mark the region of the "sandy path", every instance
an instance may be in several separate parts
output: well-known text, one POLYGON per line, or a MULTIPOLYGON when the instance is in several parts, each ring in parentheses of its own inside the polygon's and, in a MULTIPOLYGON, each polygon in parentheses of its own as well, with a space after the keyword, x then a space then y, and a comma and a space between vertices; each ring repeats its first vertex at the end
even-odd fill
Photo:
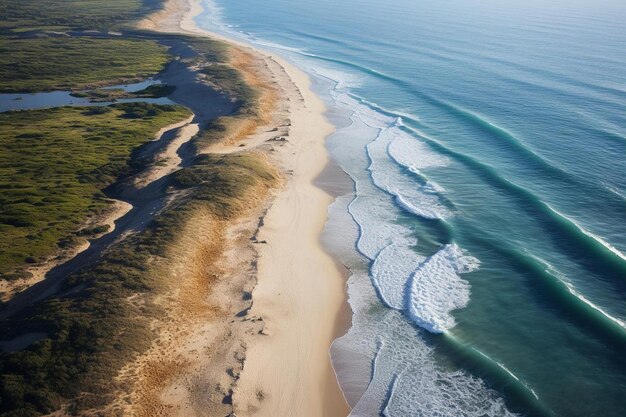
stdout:
POLYGON ((156 136, 157 140, 168 131, 174 129, 178 129, 174 138, 168 142, 166 147, 155 155, 155 163, 150 165, 147 169, 138 175, 134 182, 135 188, 142 188, 155 181, 178 170, 182 161, 177 152, 182 146, 193 138, 199 131, 199 125, 196 123, 192 123, 194 116, 192 116, 183 121, 169 126, 160 130, 156 136))

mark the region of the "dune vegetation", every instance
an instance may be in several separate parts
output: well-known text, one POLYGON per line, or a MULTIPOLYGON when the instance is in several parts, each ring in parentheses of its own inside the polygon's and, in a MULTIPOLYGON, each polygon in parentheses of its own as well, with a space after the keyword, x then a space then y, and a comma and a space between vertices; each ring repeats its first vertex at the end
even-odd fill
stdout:
POLYGON ((75 89, 84 89, 99 85, 108 85, 142 79, 156 74, 162 70, 170 58, 166 47, 153 40, 141 39, 111 39, 80 37, 53 37, 49 38, 0 39, 0 92, 28 92, 75 89))
MULTIPOLYGON (((56 292, 0 321, 0 417, 40 416, 64 409, 63 415, 79 415, 87 410, 94 415, 107 406, 106 415, 120 415, 121 410, 110 406, 130 390, 118 377, 122 369, 150 347, 156 337, 151 324, 164 315, 156 300, 180 284, 162 270, 179 231, 193 223, 196 216, 232 222, 277 182, 277 174, 264 158, 252 152, 233 155, 197 155, 189 166, 163 178, 172 200, 141 232, 132 233, 108 248, 97 261, 62 279, 56 292)), ((85 219, 102 211, 106 204, 103 189, 151 161, 138 161, 133 151, 152 138, 161 127, 186 119, 191 113, 183 107, 139 103, 105 106, 71 107, 0 113, 0 279, 17 278, 26 266, 43 260, 84 232, 85 219)), ((96 100, 104 94, 98 87, 143 78, 157 73, 173 58, 167 45, 182 41, 196 52, 184 58, 188 65, 198 69, 205 81, 228 94, 239 110, 208 125, 191 141, 197 149, 241 131, 256 114, 257 93, 231 65, 228 46, 213 40, 132 30, 128 22, 161 5, 161 0, 0 0, 0 92, 18 92, 60 89, 93 90, 85 94, 96 100), (82 32, 77 36, 70 32, 95 30, 101 33, 82 32), (124 29, 123 35, 103 33, 124 29)), ((159 96, 172 91, 170 85, 143 92, 148 96, 159 96)))
POLYGON ((0 277, 11 278, 10 272, 21 266, 41 261, 60 245, 67 245, 72 233, 77 231, 88 215, 96 213, 106 205, 101 190, 132 169, 130 162, 132 150, 142 144, 153 139, 158 129, 189 117, 189 111, 179 106, 161 106, 143 103, 130 103, 104 107, 85 108, 68 107, 40 110, 0 113, 0 207, 0 234, 4 237, 0 242, 0 277))
POLYGON ((68 30, 107 30, 133 20, 150 11, 161 6, 161 1, 157 0, 48 0, 44 1, 36 0, 0 0, 0 32, 15 33, 38 30, 51 30, 55 31, 68 30))
POLYGON ((200 212, 221 220, 234 220, 246 210, 254 196, 262 195, 278 180, 274 169, 262 158, 254 153, 231 155, 203 155, 196 158, 193 166, 179 171, 173 176, 171 186, 186 191, 186 196, 164 211, 143 233, 134 235, 112 249, 98 264, 70 276, 61 289, 62 295, 40 303, 3 327, 3 336, 8 339, 26 334, 45 335, 25 350, 2 353, 0 359, 0 416, 36 416, 58 410, 63 404, 72 414, 109 404, 123 387, 115 378, 122 367, 149 347, 154 335, 150 330, 150 322, 161 313, 154 297, 176 283, 170 282, 159 268, 159 260, 167 257, 167 248, 174 243, 178 232, 200 212))

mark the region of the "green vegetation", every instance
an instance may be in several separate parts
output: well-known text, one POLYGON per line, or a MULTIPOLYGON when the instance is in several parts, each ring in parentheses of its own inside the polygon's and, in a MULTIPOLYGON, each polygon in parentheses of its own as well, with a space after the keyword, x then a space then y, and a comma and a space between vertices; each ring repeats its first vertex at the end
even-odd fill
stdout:
POLYGON ((116 178, 130 170, 129 162, 132 149, 145 142, 153 139, 159 129, 189 116, 188 110, 177 106, 160 106, 143 103, 129 103, 105 107, 81 108, 66 107, 44 110, 0 113, 0 204, 1 208, 0 217, 0 275, 6 278, 8 273, 23 264, 27 258, 39 261, 51 253, 59 242, 77 229, 89 213, 93 213, 104 207, 100 190, 114 182, 116 178))
POLYGON ((137 18, 149 11, 160 6, 161 1, 155 0, 48 0, 44 1, 38 0, 0 0, 0 31, 9 32, 21 32, 31 30, 65 30, 69 29, 88 30, 101 30, 110 28, 137 18))
POLYGON ((159 98, 168 96, 177 88, 174 86, 162 84, 154 84, 142 90, 134 92, 127 92, 122 89, 98 89, 86 91, 75 92, 71 94, 73 97, 88 98, 91 103, 103 102, 111 102, 116 100, 134 98, 159 98))
POLYGON ((200 37, 186 37, 186 43, 199 55, 193 59, 198 63, 203 64, 201 63, 219 62, 224 63, 228 61, 229 57, 229 47, 226 43, 208 38, 200 37))
POLYGON ((27 92, 86 88, 93 85, 112 84, 128 81, 144 79, 161 71, 169 59, 167 48, 153 40, 113 38, 109 39, 78 37, 36 38, 14 39, 0 38, 0 92, 27 92))
MULTIPOLYGON (((165 178, 175 190, 183 190, 142 232, 130 235, 106 250, 98 262, 69 276, 56 293, 0 322, 0 331, 3 342, 29 335, 39 335, 31 345, 13 352, 0 352, 0 417, 27 417, 47 414, 65 407, 68 415, 96 409, 129 390, 116 379, 121 368, 147 349, 156 337, 150 324, 163 315, 154 300, 176 285, 158 268, 179 231, 200 212, 227 220, 236 218, 262 190, 275 184, 275 173, 258 154, 197 156, 192 166, 165 178)), ((77 237, 106 232, 106 227, 83 227, 85 218, 104 209, 103 188, 141 167, 133 150, 153 137, 160 128, 188 117, 189 111, 180 107, 134 103, 76 108, 69 107, 0 114, 0 258, 0 279, 12 278, 25 265, 38 262, 77 237)), ((122 92, 98 89, 103 86, 140 79, 159 72, 171 58, 165 45, 190 46, 198 55, 180 59, 226 92, 239 104, 239 114, 213 122, 193 141, 217 140, 255 113, 256 93, 228 63, 229 53, 227 45, 213 40, 126 30, 123 36, 66 36, 70 30, 116 30, 162 3, 158 0, 0 0, 0 92, 36 91, 62 89, 91 89, 85 95, 94 99, 122 98, 122 92)), ((136 93, 135 97, 159 97, 171 93, 172 86, 154 86, 136 93)))
POLYGON ((174 86, 163 84, 153 84, 142 90, 130 93, 128 94, 132 97, 151 98, 156 98, 165 97, 169 95, 175 91, 176 87, 174 86))
MULTIPOLYGON (((75 231, 89 213, 95 213, 103 207, 100 190, 128 171, 128 162, 132 148, 152 137, 153 133, 165 124, 182 119, 182 110, 162 112, 166 107, 118 104, 112 108, 95 106, 82 109, 70 108, 0 114, 0 142, 3 146, 0 156, 0 230, 7 239, 0 243, 0 278, 18 278, 26 263, 36 263, 53 253, 56 247, 69 248, 76 240, 75 231)), ((237 71, 227 66, 230 50, 221 42, 191 37, 134 32, 129 38, 93 38, 83 37, 0 39, 0 91, 15 91, 85 87, 100 83, 112 83, 153 74, 159 71, 171 57, 163 44, 177 42, 188 44, 197 54, 182 60, 189 65, 198 68, 209 80, 230 94, 239 103, 240 113, 234 118, 244 118, 253 112, 256 94, 243 80, 237 71)), ((135 93, 98 89, 75 93, 98 101, 132 97, 157 97, 170 94, 175 86, 154 85, 135 93)), ((199 135, 220 135, 222 119, 199 135)))
POLYGON ((168 288, 163 274, 153 268, 155 258, 166 256, 166 249, 187 221, 192 221, 194 213, 200 210, 227 220, 234 218, 249 204, 250 196, 258 193, 260 188, 271 186, 275 180, 274 172, 262 159, 253 154, 235 155, 206 155, 197 158, 194 165, 175 174, 173 181, 175 187, 187 190, 186 197, 162 212, 145 232, 131 237, 110 251, 99 264, 71 276, 60 293, 69 293, 69 289, 81 289, 65 296, 47 300, 3 329, 3 336, 7 339, 29 332, 42 332, 50 336, 34 343, 22 351, 0 354, 0 408, 2 417, 34 416, 55 411, 63 404, 68 404, 71 413, 104 405, 111 401, 119 387, 115 377, 121 368, 139 353, 147 350, 153 337, 149 322, 161 312, 154 302, 154 297, 168 288), (128 302, 131 295, 142 302, 128 302))
POLYGON ((192 59, 195 65, 199 67, 199 71, 207 76, 208 80, 218 88, 224 91, 237 100, 240 114, 252 115, 254 113, 257 95, 256 91, 246 83, 239 72, 229 64, 229 55, 230 53, 228 45, 208 38, 187 38, 186 42, 198 55, 192 59))
POLYGON ((201 69, 202 73, 208 76, 211 81, 224 90, 231 96, 238 98, 237 102, 240 108, 240 112, 247 112, 252 110, 253 106, 251 105, 256 97, 256 92, 248 85, 244 82, 238 71, 227 64, 220 64, 216 63, 205 67, 201 69))

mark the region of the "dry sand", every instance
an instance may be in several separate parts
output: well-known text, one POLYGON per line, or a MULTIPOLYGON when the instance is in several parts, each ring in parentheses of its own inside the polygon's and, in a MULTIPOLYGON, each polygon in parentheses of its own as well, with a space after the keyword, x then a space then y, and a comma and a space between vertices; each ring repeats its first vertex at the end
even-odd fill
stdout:
MULTIPOLYGON (((325 106, 311 90, 308 76, 280 58, 204 31, 195 26, 192 18, 203 11, 198 0, 169 0, 163 10, 140 24, 142 28, 166 32, 192 33, 221 39, 233 45, 237 54, 247 57, 248 77, 260 77, 271 83, 279 98, 270 117, 249 136, 214 146, 204 151, 219 153, 231 153, 253 149, 266 155, 285 175, 284 185, 268 205, 259 203, 239 225, 222 225, 227 231, 221 238, 226 244, 220 272, 226 276, 211 283, 213 287, 202 303, 207 306, 222 306, 220 314, 214 314, 201 323, 186 322, 192 327, 155 357, 174 363, 168 372, 158 372, 160 383, 151 383, 149 407, 134 407, 137 415, 218 415, 227 409, 216 405, 219 399, 239 417, 248 416, 295 417, 347 416, 349 409, 338 386, 329 356, 331 342, 344 331, 349 320, 345 289, 345 276, 341 268, 322 248, 320 238, 327 216, 327 209, 334 197, 313 183, 330 162, 324 140, 334 129, 324 116, 325 106), (249 291, 252 295, 251 302, 243 303, 249 291), (242 305, 250 307, 234 315, 242 305), (223 398, 209 398, 221 393, 223 398)), ((349 179, 338 170, 331 170, 335 175, 323 182, 345 187, 349 179)), ((146 391, 135 391, 133 404, 139 404, 146 391)))
MULTIPOLYGON (((282 62, 268 58, 267 64, 289 99, 289 117, 291 124, 286 144, 278 145, 276 155, 282 168, 291 174, 285 187, 275 199, 257 236, 258 240, 268 242, 258 246, 257 285, 253 293, 253 306, 249 314, 264 318, 264 335, 249 341, 243 371, 234 391, 233 401, 237 416, 346 416, 349 411, 337 384, 328 353, 330 345, 337 336, 336 322, 345 305, 345 280, 333 260, 321 247, 320 236, 326 220, 328 207, 333 199, 328 193, 316 187, 313 182, 329 162, 323 139, 334 130, 324 116, 325 106, 310 90, 307 76, 282 62)), ((250 139, 251 144, 264 139, 265 132, 250 139)))

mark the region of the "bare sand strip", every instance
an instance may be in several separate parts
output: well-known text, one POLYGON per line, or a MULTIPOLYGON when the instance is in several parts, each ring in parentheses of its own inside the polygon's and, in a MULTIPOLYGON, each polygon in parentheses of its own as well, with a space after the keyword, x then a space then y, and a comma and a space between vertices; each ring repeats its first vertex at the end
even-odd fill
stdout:
MULTIPOLYGON (((347 309, 344 277, 340 268, 321 246, 320 238, 327 216, 327 209, 333 198, 330 194, 314 185, 314 181, 330 162, 324 140, 334 129, 325 117, 325 105, 311 90, 308 76, 280 58, 201 30, 194 24, 193 17, 203 11, 198 0, 169 0, 163 11, 152 16, 142 27, 155 30, 199 34, 221 39, 259 59, 283 92, 282 105, 288 121, 279 127, 263 126, 241 144, 228 144, 208 151, 219 153, 232 153, 253 148, 268 154, 286 174, 285 186, 279 191, 266 214, 257 235, 257 283, 252 293, 252 308, 244 314, 254 320, 262 320, 263 328, 258 332, 248 332, 243 340, 242 359, 243 369, 237 373, 232 393, 225 400, 232 401, 233 411, 238 417, 249 416, 295 417, 347 416, 349 409, 338 386, 329 356, 330 345, 343 329, 338 329, 337 322, 345 323, 347 309), (284 142, 271 142, 272 132, 286 127, 287 132, 284 142)), ((220 367, 217 363, 204 363, 200 360, 200 367, 220 367)), ((335 181, 345 182, 348 178, 339 175, 335 181)), ((181 410, 169 397, 171 408, 181 410)))
POLYGON ((258 282, 253 294, 252 315, 262 316, 265 321, 265 338, 253 340, 248 347, 244 368, 233 399, 237 416, 346 416, 348 409, 336 381, 327 351, 336 335, 335 323, 345 301, 345 282, 332 258, 322 249, 319 238, 326 221, 327 208, 332 202, 332 196, 312 184, 328 162, 327 152, 324 146, 324 138, 332 132, 332 127, 323 116, 324 104, 310 91, 308 77, 292 68, 284 68, 302 94, 304 101, 291 104, 290 153, 282 153, 282 166, 293 174, 283 191, 277 196, 265 218, 264 226, 259 230, 258 239, 268 243, 259 248, 258 282))
POLYGON ((134 186, 137 188, 142 188, 155 181, 178 170, 182 161, 177 152, 184 144, 193 138, 199 131, 199 124, 193 123, 194 115, 185 120, 162 129, 157 133, 157 138, 161 138, 162 135, 171 130, 178 129, 173 140, 169 141, 166 147, 155 155, 155 163, 148 167, 134 179, 134 186))

